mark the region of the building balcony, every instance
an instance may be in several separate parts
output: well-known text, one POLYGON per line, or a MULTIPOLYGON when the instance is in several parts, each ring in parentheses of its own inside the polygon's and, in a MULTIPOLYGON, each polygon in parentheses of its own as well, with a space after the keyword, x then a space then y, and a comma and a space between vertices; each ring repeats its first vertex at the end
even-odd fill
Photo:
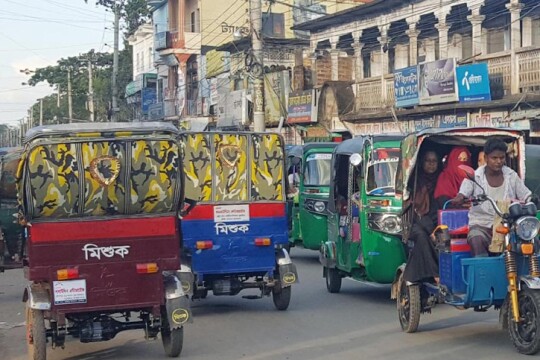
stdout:
MULTIPOLYGON (((476 62, 486 62, 488 66, 492 99, 496 100, 512 95, 517 95, 523 93, 540 93, 540 48, 536 47, 528 47, 514 51, 507 51, 481 56, 476 58, 476 62)), ((395 99, 394 94, 394 78, 393 74, 388 74, 383 77, 379 76, 360 80, 356 82, 356 102, 355 104, 357 113, 369 111, 377 112, 376 111, 394 106, 395 99)))
POLYGON ((161 57, 173 54, 201 54, 202 33, 198 33, 173 31, 168 31, 155 34, 155 47, 161 57))

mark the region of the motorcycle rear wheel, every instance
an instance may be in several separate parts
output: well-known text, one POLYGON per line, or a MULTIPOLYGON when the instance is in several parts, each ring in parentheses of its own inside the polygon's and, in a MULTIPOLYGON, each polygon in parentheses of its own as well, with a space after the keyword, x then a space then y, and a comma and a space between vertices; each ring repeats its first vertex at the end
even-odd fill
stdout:
POLYGON ((518 295, 519 310, 522 321, 518 323, 514 322, 510 301, 507 303, 508 325, 508 332, 514 346, 520 354, 533 355, 540 351, 540 290, 533 290, 524 285, 518 295))

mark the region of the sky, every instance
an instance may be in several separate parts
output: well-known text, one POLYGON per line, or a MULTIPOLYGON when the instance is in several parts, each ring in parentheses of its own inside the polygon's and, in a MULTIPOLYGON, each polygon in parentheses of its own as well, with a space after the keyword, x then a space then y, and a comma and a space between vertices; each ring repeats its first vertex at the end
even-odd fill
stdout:
POLYGON ((112 25, 113 15, 102 7, 95 5, 95 0, 88 0, 88 4, 83 0, 0 0, 0 123, 16 126, 27 114, 28 109, 41 97, 54 93, 55 88, 43 82, 34 87, 21 84, 30 78, 19 71, 23 69, 33 70, 55 64, 60 58, 77 55, 93 49, 104 52, 112 52, 113 36, 112 25))

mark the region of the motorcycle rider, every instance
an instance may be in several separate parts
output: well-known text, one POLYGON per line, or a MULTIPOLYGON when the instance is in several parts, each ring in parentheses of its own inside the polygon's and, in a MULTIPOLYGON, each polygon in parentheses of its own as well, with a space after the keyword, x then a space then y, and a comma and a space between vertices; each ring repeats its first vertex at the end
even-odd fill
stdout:
MULTIPOLYGON (((484 147, 485 165, 479 167, 475 172, 475 183, 467 178, 462 183, 458 195, 451 201, 455 205, 461 205, 468 198, 484 194, 484 193, 496 201, 513 200, 526 201, 531 195, 531 191, 525 186, 524 182, 515 171, 505 165, 506 155, 508 148, 506 143, 499 138, 493 137, 487 140, 484 147)), ((491 204, 486 201, 470 207, 469 216, 469 228, 468 241, 473 256, 489 256, 489 246, 493 237, 493 227, 496 214, 491 204)))

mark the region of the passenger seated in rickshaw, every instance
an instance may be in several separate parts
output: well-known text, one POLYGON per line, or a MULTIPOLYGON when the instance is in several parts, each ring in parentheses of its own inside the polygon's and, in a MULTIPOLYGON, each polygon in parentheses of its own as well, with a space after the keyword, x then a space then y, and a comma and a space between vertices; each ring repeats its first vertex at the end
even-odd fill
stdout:
POLYGON ((412 226, 409 238, 414 244, 410 252, 406 267, 404 271, 404 280, 413 283, 425 280, 438 280, 438 256, 433 242, 430 236, 437 224, 437 218, 438 206, 434 196, 435 189, 442 165, 440 157, 435 151, 430 150, 419 156, 419 168, 417 172, 417 176, 415 190, 412 197, 413 217, 412 226))
POLYGON ((416 282, 428 279, 438 280, 438 254, 431 236, 437 225, 438 210, 442 208, 447 201, 455 197, 464 178, 457 169, 459 165, 471 165, 471 152, 465 147, 459 146, 452 149, 447 157, 444 167, 441 173, 441 163, 437 154, 433 151, 427 151, 423 158, 421 171, 419 171, 416 194, 414 196, 415 215, 410 237, 414 242, 414 247, 411 252, 404 275, 406 281, 416 282), (429 208, 426 213, 425 207, 429 208))
POLYGON ((457 146, 452 149, 447 157, 442 171, 437 182, 434 195, 437 200, 440 209, 442 209, 447 201, 452 199, 457 195, 464 178, 463 174, 459 170, 459 166, 462 165, 472 166, 471 157, 471 153, 466 146, 457 146))
MULTIPOLYGON (((451 202, 455 205, 462 205, 468 198, 479 195, 486 194, 496 201, 501 202, 516 199, 520 201, 525 201, 531 196, 531 192, 525 185, 523 180, 519 178, 518 174, 510 168, 505 165, 507 149, 508 148, 505 142, 497 138, 489 138, 484 147, 485 158, 486 164, 478 168, 475 172, 475 180, 480 186, 468 179, 464 180, 459 190, 459 194, 451 202)), ((487 201, 471 207, 469 214, 469 227, 468 242, 471 248, 471 254, 474 256, 489 256, 490 252, 489 247, 493 237, 493 225, 495 221, 496 215, 495 211, 490 203, 487 201)))

